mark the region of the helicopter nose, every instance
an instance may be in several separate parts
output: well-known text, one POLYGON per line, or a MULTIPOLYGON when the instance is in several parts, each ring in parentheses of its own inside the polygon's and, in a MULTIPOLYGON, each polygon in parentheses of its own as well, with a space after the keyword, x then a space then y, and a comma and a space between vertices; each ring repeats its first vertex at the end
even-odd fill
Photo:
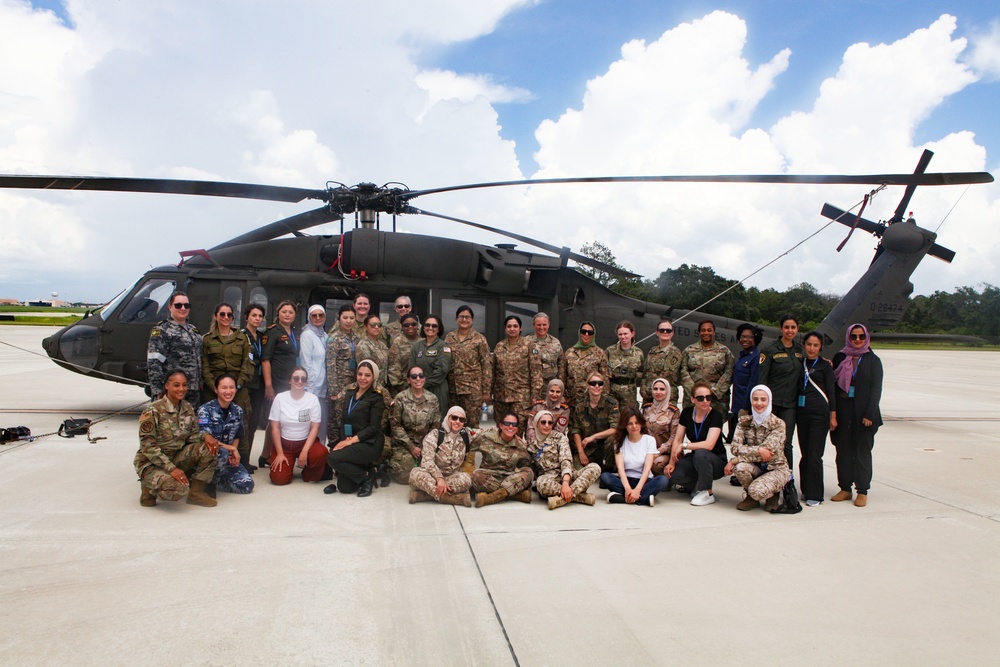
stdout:
POLYGON ((99 332, 97 328, 89 325, 75 325, 64 331, 49 337, 43 340, 43 346, 50 357, 57 361, 64 360, 76 366, 73 370, 81 372, 93 369, 97 364, 99 353, 99 332))

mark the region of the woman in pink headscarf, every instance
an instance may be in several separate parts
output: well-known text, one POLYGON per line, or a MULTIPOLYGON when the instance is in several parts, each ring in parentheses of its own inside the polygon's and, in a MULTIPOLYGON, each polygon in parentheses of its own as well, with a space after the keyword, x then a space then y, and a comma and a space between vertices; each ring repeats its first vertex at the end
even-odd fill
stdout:
POLYGON ((870 348, 870 337, 867 328, 861 324, 852 324, 847 330, 844 347, 833 358, 834 374, 836 382, 836 416, 837 428, 830 435, 837 452, 836 463, 840 491, 830 499, 836 502, 854 499, 854 506, 865 507, 872 476, 872 452, 875 434, 882 422, 879 406, 882 391, 883 369, 881 361, 870 348))

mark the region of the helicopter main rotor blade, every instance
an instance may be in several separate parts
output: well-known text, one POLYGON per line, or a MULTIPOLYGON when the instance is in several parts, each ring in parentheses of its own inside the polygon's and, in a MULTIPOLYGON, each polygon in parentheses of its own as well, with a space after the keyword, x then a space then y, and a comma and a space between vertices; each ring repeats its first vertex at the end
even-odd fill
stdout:
POLYGON ((289 233, 293 233, 339 219, 341 215, 330 211, 328 205, 313 210, 297 214, 281 220, 271 223, 229 240, 210 249, 216 250, 244 244, 271 240, 289 233))
POLYGON ((885 185, 928 186, 992 183, 995 178, 988 172, 951 172, 943 173, 887 174, 863 175, 793 175, 789 174, 755 175, 687 175, 577 177, 515 180, 477 183, 411 191, 404 196, 407 200, 424 195, 463 190, 529 185, 551 184, 598 183, 636 183, 653 182, 676 183, 734 183, 767 184, 885 185))
MULTIPOLYGON (((902 221, 910 200, 915 191, 917 185, 913 184, 907 186, 901 199, 893 215, 892 221, 902 221)), ((932 151, 925 149, 922 154, 915 169, 914 174, 921 174, 925 172, 933 155, 932 151)))
POLYGON ((0 175, 0 188, 63 190, 107 191, 229 197, 295 203, 309 198, 325 200, 329 197, 326 190, 267 185, 212 181, 146 178, 0 175))
POLYGON ((565 248, 560 248, 544 242, 512 232, 467 220, 423 210, 411 206, 404 212, 425 215, 463 224, 511 238, 548 251, 556 255, 564 256, 576 262, 613 275, 626 278, 639 278, 639 275, 586 256, 572 252, 565 248))

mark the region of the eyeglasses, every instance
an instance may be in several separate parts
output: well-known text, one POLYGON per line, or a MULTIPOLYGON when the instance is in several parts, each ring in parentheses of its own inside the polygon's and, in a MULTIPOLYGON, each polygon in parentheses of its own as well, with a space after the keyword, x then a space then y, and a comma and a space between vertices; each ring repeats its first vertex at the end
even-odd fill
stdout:
POLYGON ((294 375, 290 378, 292 382, 306 382, 307 380, 307 376, 301 375, 294 375))
POLYGON ((858 341, 865 340, 866 338, 866 334, 862 333, 860 334, 850 334, 850 340, 854 340, 858 341))
POLYGON ((589 381, 587 385, 595 387, 601 387, 605 385, 604 381, 596 380, 592 380, 594 381, 589 381))
POLYGON ((711 396, 709 395, 701 395, 699 396, 694 396, 692 397, 694 401, 702 402, 706 402, 711 401, 711 396))
POLYGON ((671 333, 674 331, 673 328, 658 328, 657 331, 659 333, 671 333))
POLYGON ((518 426, 518 422, 516 421, 502 421, 500 426, 507 427, 516 427, 518 426))
POLYGON ((551 420, 542 420, 538 421, 539 425, 553 425, 555 421, 551 420))
POLYGON ((176 302, 170 306, 173 308, 180 309, 190 309, 191 306, 189 302, 176 302))
POLYGON ((451 421, 456 421, 462 424, 466 423, 466 419, 467 418, 456 415, 451 415, 450 418, 451 421))
POLYGON ((461 315, 457 317, 457 320, 473 320, 472 316, 468 315, 461 315))
POLYGON ((367 326, 375 328, 382 328, 382 325, 383 326, 381 322, 370 322, 367 326))
POLYGON ((439 329, 439 325, 437 324, 431 323, 427 323, 423 325, 425 329, 439 329))
POLYGON ((411 304, 395 304, 395 309, 400 310, 413 308, 411 304))
POLYGON ((581 328, 579 331, 580 335, 587 336, 595 335, 594 334, 594 330, 584 329, 581 328))
POLYGON ((325 318, 325 313, 321 312, 315 312, 310 315, 310 318, 325 318))
POLYGON ((227 312, 218 312, 217 317, 225 319, 231 319, 234 317, 233 313, 227 312))
POLYGON ((426 378, 426 374, 422 373, 411 373, 407 376, 411 379, 422 379, 426 378))

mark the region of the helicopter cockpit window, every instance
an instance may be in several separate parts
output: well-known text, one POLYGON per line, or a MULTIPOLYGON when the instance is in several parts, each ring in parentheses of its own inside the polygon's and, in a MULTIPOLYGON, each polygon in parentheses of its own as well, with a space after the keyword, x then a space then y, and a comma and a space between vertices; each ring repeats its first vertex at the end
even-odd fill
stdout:
POLYGON ((265 288, 258 286, 252 288, 249 295, 248 304, 257 304, 262 306, 265 310, 265 322, 267 318, 267 294, 265 288))
POLYGON ((474 318, 473 326, 476 331, 486 334, 486 305, 485 301, 479 300, 460 300, 443 298, 441 301, 442 310, 441 315, 445 332, 449 332, 457 329, 456 310, 463 305, 467 305, 472 309, 474 318))
POLYGON ((522 335, 528 335, 533 332, 532 325, 532 320, 534 316, 538 311, 538 305, 533 303, 525 302, 506 302, 504 319, 511 315, 515 315, 521 318, 522 324, 522 335))
POLYGON ((243 293, 241 288, 237 286, 227 286, 224 291, 222 301, 231 305, 235 313, 242 313, 242 297, 243 293))
POLYGON ((168 318, 167 303, 170 295, 176 288, 176 281, 158 278, 149 280, 132 296, 119 313, 118 318, 120 322, 154 323, 168 318))
POLYGON ((102 319, 107 320, 108 316, 115 311, 127 294, 131 292, 132 289, 138 281, 122 291, 104 306, 100 312, 102 319))

